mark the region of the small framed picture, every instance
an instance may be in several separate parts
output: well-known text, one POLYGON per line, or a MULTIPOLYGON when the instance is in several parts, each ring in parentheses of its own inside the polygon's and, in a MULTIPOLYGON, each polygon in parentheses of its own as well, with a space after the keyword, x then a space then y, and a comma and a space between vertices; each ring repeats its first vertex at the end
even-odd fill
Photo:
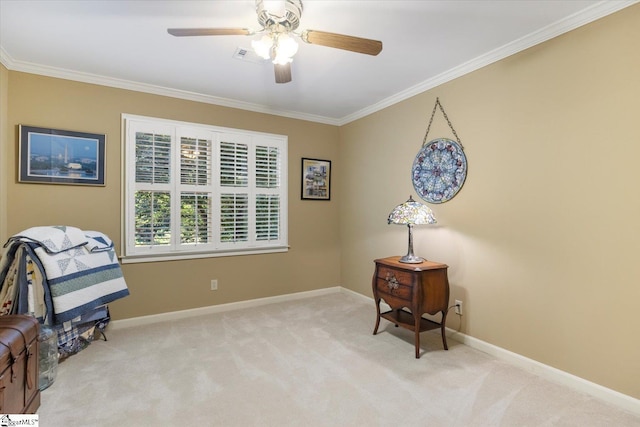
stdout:
POLYGON ((302 168, 301 199, 306 200, 330 200, 331 180, 331 160, 325 160, 306 158, 302 158, 302 168))
POLYGON ((105 186, 105 135, 89 133, 19 125, 19 182, 34 183, 84 185, 105 186))

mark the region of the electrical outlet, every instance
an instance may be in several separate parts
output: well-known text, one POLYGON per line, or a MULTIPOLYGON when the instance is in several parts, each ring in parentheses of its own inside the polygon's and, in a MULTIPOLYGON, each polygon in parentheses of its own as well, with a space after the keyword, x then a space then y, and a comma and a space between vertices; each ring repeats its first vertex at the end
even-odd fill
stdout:
POLYGON ((456 314, 461 315, 462 315, 462 301, 460 300, 455 300, 454 310, 456 314))
POLYGON ((212 279, 211 282, 211 290, 213 291, 218 289, 218 280, 216 279, 212 279))

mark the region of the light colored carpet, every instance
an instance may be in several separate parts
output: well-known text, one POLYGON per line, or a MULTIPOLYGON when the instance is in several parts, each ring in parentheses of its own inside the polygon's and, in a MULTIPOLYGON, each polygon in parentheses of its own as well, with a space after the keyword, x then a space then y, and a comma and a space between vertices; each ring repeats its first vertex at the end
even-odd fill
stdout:
POLYGON ((640 417, 559 385, 549 382, 450 339, 449 350, 444 352, 439 334, 432 331, 421 334, 423 354, 420 359, 414 359, 413 334, 382 319, 379 335, 372 335, 376 308, 361 299, 344 292, 305 299, 107 332, 109 341, 96 341, 85 350, 61 363, 55 383, 43 393, 39 415, 41 426, 307 426, 575 426, 640 426, 640 417))

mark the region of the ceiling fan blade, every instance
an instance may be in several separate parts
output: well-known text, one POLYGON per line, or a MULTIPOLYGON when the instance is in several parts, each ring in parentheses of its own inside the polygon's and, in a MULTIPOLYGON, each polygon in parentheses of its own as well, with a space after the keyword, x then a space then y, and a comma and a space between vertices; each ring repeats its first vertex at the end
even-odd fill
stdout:
POLYGON ((171 28, 167 30, 169 34, 179 37, 188 36, 206 36, 229 35, 250 35, 254 32, 246 28, 171 28))
POLYGON ((292 80, 291 73, 291 63, 283 64, 274 64, 275 75, 275 79, 276 83, 287 83, 292 80))
POLYGON ((310 44, 314 44, 366 54, 375 56, 381 52, 382 48, 382 42, 380 41, 339 34, 313 30, 304 30, 301 35, 302 40, 310 44))

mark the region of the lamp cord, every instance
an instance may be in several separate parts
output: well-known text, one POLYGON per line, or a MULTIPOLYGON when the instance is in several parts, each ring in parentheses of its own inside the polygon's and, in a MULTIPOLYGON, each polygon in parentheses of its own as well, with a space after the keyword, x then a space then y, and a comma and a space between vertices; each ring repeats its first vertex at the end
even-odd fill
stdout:
MULTIPOLYGON (((451 310, 452 309, 456 309, 454 308, 458 306, 454 304, 455 305, 453 305, 449 307, 448 307, 447 311, 451 310)), ((454 313, 461 317, 464 316, 460 313, 454 313)))
POLYGON ((447 122, 461 148, 464 150, 464 146, 462 145, 461 141, 451 123, 443 107, 438 98, 436 98, 436 102, 433 109, 428 125, 425 136, 424 137, 422 146, 425 146, 427 142, 427 139, 433 119, 436 112, 438 106, 447 122))

